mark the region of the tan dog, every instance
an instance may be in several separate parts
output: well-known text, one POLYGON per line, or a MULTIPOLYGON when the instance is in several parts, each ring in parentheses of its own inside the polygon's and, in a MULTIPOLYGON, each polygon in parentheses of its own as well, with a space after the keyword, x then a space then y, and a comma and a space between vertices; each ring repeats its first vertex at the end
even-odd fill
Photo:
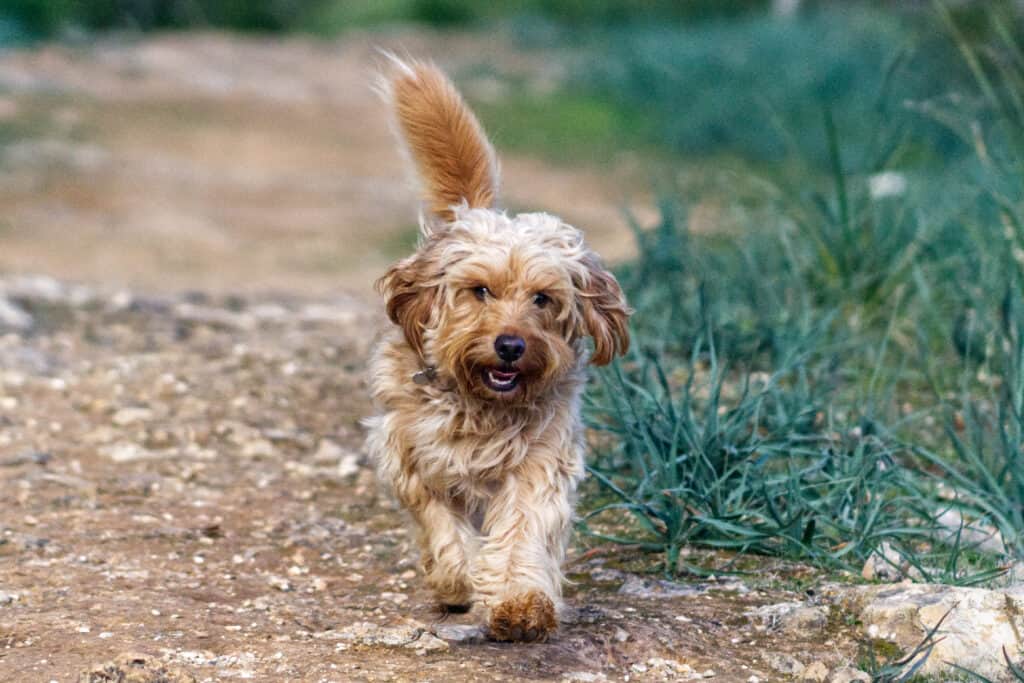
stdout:
POLYGON ((534 212, 512 216, 492 208, 498 192, 498 162, 477 120, 446 76, 431 64, 393 60, 393 71, 382 87, 396 114, 396 126, 424 188, 421 244, 415 253, 392 267, 378 283, 395 329, 377 348, 369 375, 380 413, 369 420, 368 447, 385 479, 419 526, 423 571, 443 607, 458 610, 480 605, 493 639, 542 641, 556 628, 562 581, 561 564, 570 529, 576 486, 584 473, 583 430, 579 414, 587 360, 583 338, 593 337, 592 363, 605 364, 628 348, 628 309, 617 281, 584 244, 581 232, 553 216, 534 212))

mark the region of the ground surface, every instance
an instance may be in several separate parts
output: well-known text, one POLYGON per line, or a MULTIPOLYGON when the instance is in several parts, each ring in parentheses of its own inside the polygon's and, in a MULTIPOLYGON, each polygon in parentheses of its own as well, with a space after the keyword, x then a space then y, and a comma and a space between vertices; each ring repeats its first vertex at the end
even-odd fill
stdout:
MULTIPOLYGON (((772 588, 780 574, 762 566, 756 579, 667 585, 628 572, 629 554, 573 546, 566 624, 549 643, 529 646, 491 644, 472 631, 472 616, 440 618, 422 587, 404 518, 378 490, 362 452, 359 419, 368 413, 363 363, 382 320, 367 285, 408 241, 413 210, 377 104, 364 82, 373 54, 365 38, 327 45, 200 36, 83 48, 51 47, 0 56, 0 115, 6 137, 0 149, 0 302, 11 304, 0 329, 0 681, 171 681, 253 679, 269 681, 720 680, 779 680, 804 665, 819 674, 842 664, 855 648, 811 595, 772 588), (794 623, 754 609, 782 603, 801 617, 794 623)), ((614 257, 628 253, 628 239, 618 217, 617 174, 558 168, 525 158, 506 162, 509 204, 556 210, 585 227, 600 249, 614 257)), ((529 71, 537 60, 481 38, 407 34, 394 38, 412 52, 436 54, 456 68, 476 53, 529 71)))
POLYGON ((404 519, 378 490, 362 455, 359 418, 368 412, 362 369, 376 315, 358 300, 325 301, 134 297, 119 291, 106 297, 46 280, 6 280, 9 297, 35 316, 35 332, 0 338, 0 487, 5 493, 0 517, 0 679, 14 681, 74 680, 75 674, 127 653, 151 656, 151 672, 170 665, 201 680, 254 677, 263 680, 556 680, 572 672, 601 672, 613 679, 676 680, 681 673, 713 671, 717 680, 770 679, 774 674, 765 656, 782 651, 833 663, 848 645, 823 622, 797 632, 770 628, 746 612, 763 605, 806 600, 806 596, 775 590, 751 590, 735 582, 671 586, 674 597, 611 565, 608 555, 572 553, 569 624, 547 645, 447 644, 420 631, 472 622, 466 617, 440 618, 422 587, 404 519))

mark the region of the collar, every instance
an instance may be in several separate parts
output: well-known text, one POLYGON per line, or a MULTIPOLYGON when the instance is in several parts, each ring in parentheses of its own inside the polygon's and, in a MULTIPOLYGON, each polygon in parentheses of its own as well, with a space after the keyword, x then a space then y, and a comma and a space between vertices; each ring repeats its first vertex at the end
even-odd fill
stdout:
POLYGON ((425 366, 412 375, 413 382, 418 385, 426 385, 432 383, 437 377, 437 371, 435 366, 425 366))

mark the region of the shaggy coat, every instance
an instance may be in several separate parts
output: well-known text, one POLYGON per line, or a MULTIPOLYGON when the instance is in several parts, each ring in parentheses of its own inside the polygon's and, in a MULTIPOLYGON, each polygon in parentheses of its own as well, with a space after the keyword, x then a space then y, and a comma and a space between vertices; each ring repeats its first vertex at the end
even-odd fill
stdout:
POLYGON ((493 209, 498 190, 498 165, 481 127, 450 81, 433 65, 392 59, 393 69, 381 88, 394 109, 396 130, 423 189, 422 240, 415 253, 391 267, 378 283, 394 328, 377 347, 370 369, 373 396, 380 412, 368 421, 368 447, 384 480, 418 525, 424 576, 443 607, 461 610, 477 604, 495 640, 543 640, 556 628, 562 581, 561 565, 570 527, 576 488, 584 472, 580 397, 587 363, 604 364, 627 349, 629 310, 616 280, 585 245, 580 231, 542 212, 511 215, 493 209), (588 359, 585 337, 593 339, 593 352, 588 359))

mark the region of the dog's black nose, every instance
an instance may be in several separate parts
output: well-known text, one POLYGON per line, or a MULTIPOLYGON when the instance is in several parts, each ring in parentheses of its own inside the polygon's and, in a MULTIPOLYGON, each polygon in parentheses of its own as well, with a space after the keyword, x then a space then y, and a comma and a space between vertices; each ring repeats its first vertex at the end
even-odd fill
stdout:
POLYGON ((498 356, 503 360, 510 363, 519 359, 525 351, 526 345, 525 341, 521 337, 510 335, 499 335, 495 341, 495 350, 498 356))

